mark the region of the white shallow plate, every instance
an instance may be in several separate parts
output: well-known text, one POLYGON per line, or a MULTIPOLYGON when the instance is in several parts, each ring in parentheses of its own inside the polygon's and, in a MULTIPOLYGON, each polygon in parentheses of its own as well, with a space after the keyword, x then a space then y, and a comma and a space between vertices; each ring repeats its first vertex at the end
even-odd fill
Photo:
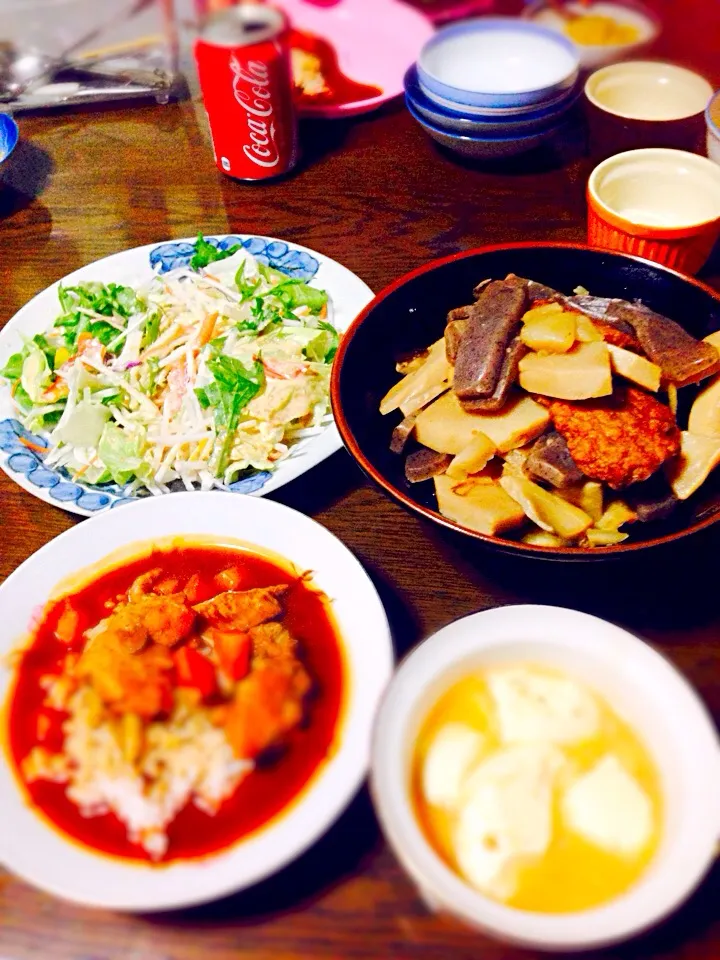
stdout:
MULTIPOLYGON (((90 516, 138 498, 129 498, 115 485, 97 485, 73 481, 59 470, 46 468, 42 462, 42 454, 21 442, 30 441, 35 447, 47 445, 44 438, 25 431, 20 425, 7 382, 0 379, 0 468, 16 483, 41 500, 83 516, 90 516)), ((94 262, 66 276, 39 293, 11 319, 0 333, 0 370, 11 356, 22 348, 23 339, 46 331, 60 312, 57 296, 58 287, 92 281, 138 284, 151 276, 154 264, 160 270, 189 262, 194 237, 162 244, 152 244, 124 251, 94 262)), ((306 247, 265 236, 217 235, 210 239, 222 248, 240 242, 260 260, 292 276, 299 277, 328 292, 333 306, 333 324, 343 332, 373 297, 372 291, 359 277, 333 260, 306 247)), ((306 439, 293 446, 291 455, 272 472, 263 471, 232 484, 231 491, 261 496, 275 490, 309 470, 342 446, 336 427, 331 423, 320 435, 306 439)))
MULTIPOLYGON (((358 790, 368 767, 372 723, 380 697, 392 671, 393 655, 389 628, 382 604, 368 576, 349 550, 323 527, 298 512, 269 500, 255 500, 213 492, 173 494, 145 501, 99 516, 91 523, 78 525, 49 543, 18 568, 0 588, 0 704, 4 703, 12 673, 4 658, 27 629, 34 613, 63 578, 133 543, 177 535, 211 535, 221 541, 233 537, 281 555, 301 569, 314 571, 314 583, 331 597, 344 653, 346 693, 334 752, 291 806, 260 830, 226 850, 203 859, 157 866, 114 859, 81 846, 52 828, 27 803, 8 763, 0 763, 0 861, 7 869, 50 894, 88 906, 142 912, 181 908, 218 898, 260 881, 296 858, 326 831, 358 790)), ((0 742, 7 728, 3 715, 0 742)))

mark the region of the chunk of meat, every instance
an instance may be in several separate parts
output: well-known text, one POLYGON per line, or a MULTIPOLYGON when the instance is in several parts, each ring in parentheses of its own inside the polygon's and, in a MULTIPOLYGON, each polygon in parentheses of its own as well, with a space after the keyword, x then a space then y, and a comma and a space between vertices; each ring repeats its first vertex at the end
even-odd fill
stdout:
POLYGON ((297 659, 298 642, 282 624, 271 622, 252 628, 249 633, 252 644, 253 662, 254 666, 265 662, 277 660, 297 659))
POLYGON ((128 599, 132 602, 136 601, 151 592, 154 584, 158 581, 162 574, 161 568, 154 568, 147 572, 138 576, 133 582, 128 590, 128 599))
POLYGON ((518 335, 510 343, 506 349, 498 380, 492 395, 486 398, 461 401, 462 408, 469 412, 497 412, 503 408, 507 400, 511 388, 518 378, 520 362, 529 350, 518 335))
POLYGON ((145 594, 135 601, 117 607, 105 621, 98 637, 112 639, 132 653, 140 650, 149 642, 154 642, 170 648, 190 635, 195 622, 196 616, 183 595, 159 596, 152 594, 145 594))
POLYGON ((226 734, 236 756, 240 758, 252 758, 281 741, 286 734, 300 723, 304 714, 304 700, 311 687, 311 677, 297 660, 265 663, 252 670, 250 674, 237 685, 234 699, 225 713, 224 724, 226 734))
POLYGON ((405 463, 405 477, 411 483, 418 483, 444 473, 452 460, 452 456, 423 447, 408 456, 405 463))
POLYGON ((102 701, 118 714, 134 713, 144 718, 149 719, 169 710, 172 703, 172 678, 173 658, 165 647, 153 645, 133 654, 119 639, 107 634, 98 636, 88 643, 77 665, 77 676, 88 680, 102 701))
POLYGON ((207 601, 196 605, 193 609, 213 625, 225 626, 232 630, 242 632, 267 621, 275 619, 283 614, 283 601, 289 588, 289 584, 282 584, 239 592, 230 591, 222 593, 207 601))
POLYGON ((493 281, 485 287, 474 306, 458 349, 455 366, 453 388, 459 399, 468 400, 491 396, 498 381, 505 356, 506 348, 518 327, 526 306, 526 283, 516 278, 511 281, 493 281))
POLYGON ((525 473, 532 477, 542 480, 559 489, 567 487, 582 480, 582 474, 571 456, 565 439, 558 432, 550 432, 537 440, 525 462, 524 467, 525 473))
POLYGON ((652 396, 634 387, 616 389, 613 395, 595 400, 577 402, 557 400, 549 401, 547 405, 556 430, 564 437, 573 461, 582 472, 591 479, 606 483, 614 490, 648 479, 667 459, 678 454, 680 447, 680 433, 671 410, 652 396))

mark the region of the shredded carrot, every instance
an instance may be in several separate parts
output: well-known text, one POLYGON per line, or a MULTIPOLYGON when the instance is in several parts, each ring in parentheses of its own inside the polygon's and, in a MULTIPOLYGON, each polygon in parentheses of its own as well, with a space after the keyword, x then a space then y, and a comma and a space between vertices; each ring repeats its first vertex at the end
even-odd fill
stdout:
POLYGON ((218 315, 217 311, 206 316, 201 325, 198 337, 198 343, 202 346, 208 343, 212 336, 218 315))
POLYGON ((47 453, 47 448, 40 445, 32 442, 22 437, 19 437, 19 442, 28 448, 37 452, 42 453, 47 453))

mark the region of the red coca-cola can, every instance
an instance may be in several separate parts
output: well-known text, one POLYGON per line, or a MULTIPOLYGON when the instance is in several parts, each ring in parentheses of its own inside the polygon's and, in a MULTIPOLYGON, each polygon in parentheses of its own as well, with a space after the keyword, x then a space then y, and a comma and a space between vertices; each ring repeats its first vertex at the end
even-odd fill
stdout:
POLYGON ((220 170, 234 178, 257 181, 279 176, 293 169, 298 159, 297 119, 294 104, 290 61, 289 24, 282 12, 263 3, 244 2, 212 15, 206 20, 195 43, 195 55, 200 83, 211 132, 216 163, 220 170))

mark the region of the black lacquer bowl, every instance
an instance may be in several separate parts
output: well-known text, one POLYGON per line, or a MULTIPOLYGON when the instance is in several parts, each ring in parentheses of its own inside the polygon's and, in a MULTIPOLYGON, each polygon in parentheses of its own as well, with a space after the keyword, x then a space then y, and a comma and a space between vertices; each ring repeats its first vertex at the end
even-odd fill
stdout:
MULTIPOLYGON (((359 466, 387 493, 404 506, 445 527, 509 552, 548 559, 575 560, 599 560, 674 542, 720 521, 720 469, 667 520, 646 524, 635 523, 629 528, 630 538, 618 546, 591 549, 540 547, 472 531, 439 514, 432 481, 410 485, 404 477, 404 457, 389 452, 391 432, 401 417, 399 412, 382 417, 378 408, 383 396, 398 379, 395 362, 423 349, 442 336, 448 310, 472 301, 472 288, 484 278, 502 279, 510 272, 536 280, 570 295, 579 284, 597 296, 639 300, 682 325, 699 339, 720 328, 720 296, 704 284, 665 267, 637 257, 570 244, 526 243, 480 248, 431 262, 404 276, 382 291, 361 313, 344 336, 334 363, 332 386, 333 411, 344 444, 359 466)), ((684 388, 685 403, 696 388, 684 388)))

